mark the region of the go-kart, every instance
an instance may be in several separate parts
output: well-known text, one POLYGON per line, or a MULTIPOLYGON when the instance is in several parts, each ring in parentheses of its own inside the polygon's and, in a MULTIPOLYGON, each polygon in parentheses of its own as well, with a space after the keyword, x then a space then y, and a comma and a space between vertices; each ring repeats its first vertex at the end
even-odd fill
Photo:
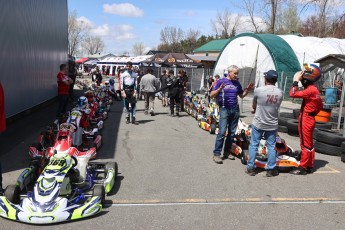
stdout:
MULTIPOLYGON (((277 134, 276 140, 276 144, 275 148, 276 154, 276 166, 279 171, 288 171, 295 168, 299 166, 301 155, 301 151, 294 151, 290 146, 286 144, 285 140, 283 139, 278 135, 277 134)), ((255 161, 255 164, 256 168, 265 169, 268 159, 267 154, 266 139, 262 138, 259 145, 255 161)), ((249 156, 247 152, 244 152, 244 153, 241 158, 241 162, 246 165, 248 160, 249 160, 249 156)))
POLYGON ((18 178, 16 185, 10 185, 5 189, 4 196, 0 196, 0 216, 12 220, 34 224, 47 224, 78 219, 88 217, 99 213, 102 209, 105 199, 105 193, 109 193, 114 185, 117 172, 117 167, 116 162, 102 163, 89 163, 90 156, 77 157, 62 153, 58 153, 45 160, 42 157, 39 162, 33 161, 30 166, 23 171, 18 178))
MULTIPOLYGON (((59 153, 65 153, 71 155, 75 155, 79 156, 86 155, 91 155, 91 158, 95 158, 97 154, 97 150, 100 148, 102 141, 102 137, 99 133, 98 128, 85 129, 81 126, 82 112, 77 110, 72 110, 71 114, 65 123, 58 126, 59 128, 56 132, 54 141, 52 145, 42 145, 40 141, 35 145, 29 147, 29 155, 31 158, 40 157, 44 156, 45 154, 52 155, 56 152, 59 153)), ((99 124, 103 124, 103 121, 99 121, 99 124)))

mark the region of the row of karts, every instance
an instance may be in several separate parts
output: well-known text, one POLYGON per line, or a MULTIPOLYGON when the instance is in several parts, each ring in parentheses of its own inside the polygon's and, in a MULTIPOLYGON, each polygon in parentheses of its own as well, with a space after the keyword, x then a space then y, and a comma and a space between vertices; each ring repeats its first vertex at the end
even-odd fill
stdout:
POLYGON ((117 173, 117 165, 115 161, 99 162, 90 159, 97 158, 98 151, 102 143, 102 136, 100 132, 102 130, 112 102, 112 97, 107 84, 85 92, 85 96, 79 98, 75 107, 46 128, 38 137, 36 141, 28 149, 31 160, 29 165, 19 176, 15 184, 7 186, 4 192, 4 196, 0 196, 0 216, 17 221, 35 224, 47 224, 83 218, 100 213, 105 201, 105 194, 109 193, 114 186, 117 173))
MULTIPOLYGON (((219 112, 219 107, 212 99, 209 103, 204 99, 193 93, 187 93, 184 97, 184 111, 190 115, 198 121, 198 126, 202 129, 209 132, 211 134, 218 134, 219 112)), ((285 140, 277 134, 276 139, 276 144, 275 148, 276 152, 276 162, 277 168, 281 171, 288 171, 299 166, 301 151, 294 151, 290 146, 286 144, 285 140)), ((239 119, 238 125, 234 136, 233 143, 230 150, 231 153, 241 159, 241 162, 246 165, 249 158, 248 150, 250 143, 251 126, 239 119)), ((260 169, 265 169, 268 159, 266 141, 263 136, 260 142, 255 161, 256 167, 260 169)))

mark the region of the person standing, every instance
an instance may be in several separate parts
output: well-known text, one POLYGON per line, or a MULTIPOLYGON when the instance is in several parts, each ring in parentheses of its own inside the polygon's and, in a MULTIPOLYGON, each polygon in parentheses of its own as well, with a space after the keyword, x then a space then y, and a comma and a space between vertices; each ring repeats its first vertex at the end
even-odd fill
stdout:
POLYGON ((179 78, 175 76, 174 75, 174 71, 169 69, 167 81, 167 86, 169 86, 168 90, 168 94, 170 103, 170 109, 171 113, 170 116, 175 117, 175 113, 174 112, 176 106, 176 116, 179 116, 180 106, 180 92, 182 89, 182 84, 179 78))
POLYGON ((138 74, 137 81, 136 86, 137 84, 137 89, 136 89, 138 93, 137 94, 137 100, 142 100, 142 94, 143 94, 140 89, 140 84, 141 80, 144 75, 144 72, 142 71, 138 71, 137 74, 138 74))
POLYGON ((276 86, 275 85, 278 79, 278 73, 274 70, 270 70, 264 73, 265 81, 265 86, 259 87, 254 90, 254 94, 252 107, 255 114, 252 124, 250 145, 249 148, 249 159, 247 163, 247 167, 246 172, 248 175, 255 176, 256 174, 255 163, 256 156, 260 142, 263 136, 266 140, 266 144, 268 152, 268 159, 266 167, 266 176, 268 177, 277 176, 279 173, 276 167, 276 152, 275 147, 276 141, 276 137, 278 126, 278 122, 279 110, 283 97, 283 91, 276 86))
POLYGON ((323 107, 322 101, 320 97, 320 92, 314 84, 321 76, 321 71, 319 67, 314 64, 310 64, 305 71, 301 71, 296 73, 294 77, 294 81, 289 93, 290 97, 295 98, 302 98, 303 100, 301 106, 300 113, 298 119, 298 131, 300 139, 301 154, 301 158, 299 167, 289 173, 296 175, 305 175, 313 172, 314 163, 315 157, 315 153, 313 141, 313 134, 315 126, 315 117, 320 111, 323 107), (298 87, 298 82, 301 82, 304 89, 300 91, 298 87))
POLYGON ((238 97, 243 98, 247 95, 249 91, 253 89, 254 84, 251 83, 243 90, 241 85, 237 79, 239 69, 236 65, 232 65, 228 67, 228 73, 227 77, 220 79, 213 88, 210 95, 211 98, 218 97, 217 101, 220 109, 219 114, 219 131, 217 135, 215 144, 215 148, 213 152, 213 161, 218 164, 223 164, 221 154, 223 148, 226 131, 228 130, 228 134, 225 141, 225 145, 223 155, 224 160, 227 158, 233 160, 236 158, 230 154, 230 150, 232 145, 233 139, 238 123, 240 113, 238 101, 238 97))
POLYGON ((96 69, 95 76, 96 74, 95 81, 98 87, 99 85, 100 87, 101 82, 102 84, 103 77, 102 79, 102 74, 98 67, 96 69))
POLYGON ((145 105, 145 109, 144 114, 147 115, 149 110, 151 110, 150 111, 151 116, 154 116, 154 107, 155 93, 154 93, 159 87, 158 83, 159 79, 155 77, 152 73, 153 73, 153 69, 149 68, 151 69, 148 69, 146 74, 141 78, 140 85, 140 90, 144 95, 145 105))
MULTIPOLYGON (((6 129, 6 119, 5 106, 5 102, 3 86, 2 85, 0 81, 0 133, 4 132, 6 129)), ((0 164, 0 195, 4 194, 3 193, 2 178, 2 172, 1 161, 0 164)))
POLYGON ((68 75, 73 81, 71 85, 70 83, 69 90, 69 95, 70 99, 74 100, 74 95, 73 91, 75 82, 76 80, 77 72, 76 68, 75 63, 73 60, 69 60, 68 65, 68 75))
POLYGON ((130 122, 130 117, 132 117, 132 124, 138 124, 136 121, 136 101, 137 89, 136 85, 137 81, 137 74, 136 72, 132 70, 132 62, 127 62, 126 67, 128 68, 121 75, 121 84, 122 96, 124 100, 124 104, 126 109, 126 123, 129 124, 130 122))
POLYGON ((179 97, 180 95, 180 111, 184 111, 184 98, 185 92, 187 88, 188 77, 186 71, 182 70, 181 71, 181 75, 179 71, 179 76, 182 86, 180 90, 179 97))
POLYGON ((220 78, 221 77, 217 74, 213 80, 213 78, 211 75, 210 78, 212 78, 211 82, 210 80, 208 81, 209 85, 208 92, 208 102, 210 103, 211 100, 210 95, 211 92, 213 88, 217 82, 220 78))
POLYGON ((61 64, 60 66, 60 70, 57 76, 58 90, 58 108, 56 116, 57 119, 61 118, 61 117, 66 111, 69 99, 70 86, 73 82, 73 81, 67 74, 67 65, 65 64, 61 64))
MULTIPOLYGON (((161 84, 161 88, 163 88, 167 86, 167 80, 168 76, 165 69, 164 71, 163 69, 162 75, 160 77, 161 84)), ((162 105, 163 107, 168 106, 169 102, 168 104, 168 90, 166 89, 162 91, 162 105)))

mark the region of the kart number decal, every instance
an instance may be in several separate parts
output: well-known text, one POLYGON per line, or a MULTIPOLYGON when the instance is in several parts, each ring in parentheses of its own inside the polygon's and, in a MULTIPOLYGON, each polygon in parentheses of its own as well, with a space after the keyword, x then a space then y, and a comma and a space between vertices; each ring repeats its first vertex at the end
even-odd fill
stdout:
POLYGON ((49 162, 48 166, 54 165, 52 166, 58 166, 63 167, 65 164, 65 160, 64 159, 62 160, 63 159, 59 159, 57 160, 53 160, 49 162))

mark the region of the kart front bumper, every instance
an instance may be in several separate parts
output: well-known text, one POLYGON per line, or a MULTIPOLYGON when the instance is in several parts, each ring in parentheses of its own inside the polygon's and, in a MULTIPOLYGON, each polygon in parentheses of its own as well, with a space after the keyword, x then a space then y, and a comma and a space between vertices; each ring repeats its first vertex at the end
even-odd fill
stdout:
POLYGON ((70 206, 67 205, 67 199, 59 197, 55 201, 50 208, 44 211, 40 208, 33 204, 30 198, 25 198, 20 205, 13 204, 4 196, 0 196, 0 216, 12 220, 26 223, 35 224, 49 224, 84 218, 94 215, 98 213, 102 210, 101 198, 97 196, 92 197, 88 202, 82 205, 74 204, 70 206))

